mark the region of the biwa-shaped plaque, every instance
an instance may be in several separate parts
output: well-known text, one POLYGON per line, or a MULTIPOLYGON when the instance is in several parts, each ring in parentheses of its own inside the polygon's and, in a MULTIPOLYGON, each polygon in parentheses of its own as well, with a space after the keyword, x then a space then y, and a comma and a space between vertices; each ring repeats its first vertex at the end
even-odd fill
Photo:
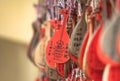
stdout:
POLYGON ((45 63, 44 55, 45 41, 45 28, 41 28, 41 32, 40 39, 41 39, 37 45, 35 49, 35 53, 34 58, 35 63, 37 66, 38 67, 41 69, 44 69, 45 63), (41 63, 42 62, 44 63, 41 63))
POLYGON ((97 49, 100 47, 97 46, 98 42, 99 39, 102 32, 103 27, 102 23, 100 26, 94 34, 95 35, 91 37, 93 38, 91 38, 87 47, 86 53, 85 53, 83 61, 83 69, 85 69, 87 65, 87 64, 94 69, 99 70, 103 70, 105 66, 105 64, 98 58, 97 53, 97 49))
MULTIPOLYGON (((50 25, 54 27, 55 32, 58 31, 61 26, 61 21, 55 20, 51 20, 50 23, 50 25)), ((56 63, 51 60, 51 58, 46 56, 46 64, 51 68, 55 69, 56 67, 56 63)), ((49 38, 49 40, 50 40, 50 39, 49 38)), ((47 44, 48 46, 48 43, 47 44)), ((50 46, 50 48, 51 48, 51 47, 50 46)))
MULTIPOLYGON (((97 52, 98 54, 97 49, 99 49, 98 45, 99 39, 100 41, 100 37, 102 33, 103 28, 103 24, 102 23, 96 32, 93 37, 90 45, 87 53, 88 53, 87 56, 87 61, 89 65, 93 68, 97 70, 103 70, 105 66, 105 65, 99 58, 97 52)), ((102 51, 98 51, 102 53, 104 52, 102 51)))
POLYGON ((87 24, 85 20, 85 12, 86 8, 87 7, 83 8, 83 10, 84 8, 83 13, 80 19, 76 25, 71 35, 70 41, 69 44, 69 49, 71 53, 74 57, 78 58, 79 50, 81 46, 83 39, 87 30, 87 24))
POLYGON ((120 23, 120 15, 114 15, 112 19, 109 24, 110 25, 105 25, 109 27, 105 28, 105 29, 101 37, 101 41, 99 40, 98 46, 101 48, 97 49, 97 52, 98 56, 102 62, 103 61, 105 64, 118 65, 119 63, 119 56, 116 51, 116 42, 117 36, 120 30, 120 25, 117 23, 120 23), (99 51, 104 51, 104 53, 100 53, 99 51))
MULTIPOLYGON (((53 26, 55 30, 55 32, 59 29, 57 28, 61 26, 61 22, 57 20, 53 20, 49 21, 49 22, 52 28, 52 26, 53 26)), ((51 68, 56 68, 56 63, 51 60, 51 58, 46 56, 45 58, 46 60, 46 64, 51 68)), ((49 28, 48 36, 49 34, 49 39, 46 43, 46 46, 47 46, 49 41, 50 41, 50 34, 51 32, 49 28)), ((45 47, 45 48, 46 48, 46 47, 45 47)))
MULTIPOLYGON (((88 43, 90 40, 90 39, 92 36, 94 28, 94 22, 93 21, 94 17, 89 17, 88 15, 89 18, 87 23, 88 25, 88 29, 83 41, 79 52, 79 57, 78 62, 81 68, 83 67, 83 60, 84 56, 88 43)), ((87 10, 89 11, 88 12, 90 12, 91 8, 87 10)), ((88 14, 89 14, 90 13, 88 13, 88 14)))
POLYGON ((39 23, 37 19, 35 22, 34 21, 32 25, 33 31, 33 36, 31 41, 29 45, 28 52, 28 54, 27 54, 32 63, 35 65, 34 58, 34 51, 40 39, 39 40, 40 33, 40 29, 41 25, 40 21, 39 23))
POLYGON ((45 21, 42 26, 43 27, 45 28, 42 28, 42 33, 41 31, 42 35, 41 33, 41 39, 38 44, 35 51, 35 55, 34 59, 37 66, 40 68, 44 69, 46 64, 45 55, 45 49, 48 42, 50 38, 50 25, 49 21, 45 21))
POLYGON ((69 9, 62 9, 64 10, 60 10, 60 14, 63 14, 64 16, 63 23, 62 21, 62 26, 59 30, 55 32, 53 36, 50 40, 47 46, 46 51, 46 58, 50 58, 53 62, 58 63, 62 63, 66 62, 70 59, 69 54, 68 47, 69 37, 67 32, 66 31, 66 25, 69 14, 69 9))

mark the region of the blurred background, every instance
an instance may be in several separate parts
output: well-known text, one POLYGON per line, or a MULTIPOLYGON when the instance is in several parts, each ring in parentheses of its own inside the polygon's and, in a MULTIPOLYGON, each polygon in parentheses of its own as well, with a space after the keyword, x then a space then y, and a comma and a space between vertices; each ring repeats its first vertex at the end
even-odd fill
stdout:
POLYGON ((35 77, 37 76, 38 72, 37 68, 31 63, 27 57, 26 53, 28 48, 28 45, 32 37, 33 32, 32 31, 31 23, 35 20, 36 16, 36 12, 34 7, 33 6, 34 3, 37 3, 38 0, 0 0, 0 81, 34 81, 35 77))

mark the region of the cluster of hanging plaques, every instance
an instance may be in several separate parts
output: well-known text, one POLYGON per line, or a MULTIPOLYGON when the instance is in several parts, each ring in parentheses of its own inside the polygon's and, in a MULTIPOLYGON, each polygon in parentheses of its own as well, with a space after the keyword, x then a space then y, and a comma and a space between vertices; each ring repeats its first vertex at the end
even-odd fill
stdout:
POLYGON ((33 29, 33 36, 28 49, 28 57, 33 64, 38 68, 40 72, 35 81, 120 81, 120 76, 119 78, 120 72, 120 0, 47 0, 43 1, 39 0, 38 2, 39 3, 34 5, 34 6, 36 10, 37 18, 33 23, 32 25, 33 29))

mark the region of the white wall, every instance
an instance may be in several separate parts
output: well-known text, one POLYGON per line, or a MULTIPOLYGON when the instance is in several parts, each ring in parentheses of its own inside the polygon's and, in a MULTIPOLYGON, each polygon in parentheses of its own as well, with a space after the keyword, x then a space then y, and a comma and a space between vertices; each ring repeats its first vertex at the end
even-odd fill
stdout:
POLYGON ((31 24, 36 18, 36 14, 35 10, 33 6, 33 3, 37 3, 37 0, 0 0, 0 38, 4 38, 0 40, 0 81, 34 81, 34 80, 38 73, 38 69, 34 66, 33 65, 28 59, 26 55, 27 47, 28 49, 27 45, 29 42, 32 36, 32 31, 31 24), (4 39, 6 39, 9 41, 3 40, 4 39), (10 40, 15 42, 10 42, 10 40), (21 44, 18 44, 20 42, 21 44), (23 42, 24 45, 22 45, 23 42), (14 43, 17 42, 18 42, 18 43, 14 43))
POLYGON ((32 31, 31 24, 36 18, 36 12, 34 6, 33 8, 33 3, 37 3, 39 1, 37 0, 0 0, 0 37, 3 37, 14 41, 18 41, 23 43, 27 43, 28 44, 30 40, 32 35, 32 31))
POLYGON ((20 44, 12 42, 6 40, 0 39, 0 81, 35 81, 36 76, 37 78, 38 73, 38 69, 31 63, 27 57, 26 53, 27 51, 27 47, 28 49, 27 45, 20 44))

